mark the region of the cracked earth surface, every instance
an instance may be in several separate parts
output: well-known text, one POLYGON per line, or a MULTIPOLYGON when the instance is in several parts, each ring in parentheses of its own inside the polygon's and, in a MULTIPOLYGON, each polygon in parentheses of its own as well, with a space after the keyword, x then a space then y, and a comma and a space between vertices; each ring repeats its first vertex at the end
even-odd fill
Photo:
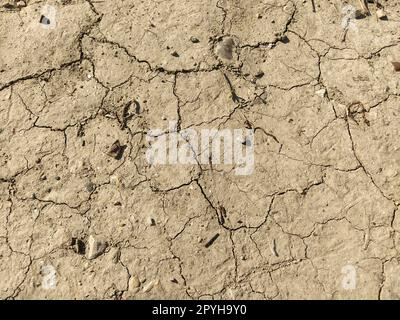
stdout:
POLYGON ((311 1, 289 0, 106 0, 18 1, 0 0, 0 299, 338 299, 400 299, 400 216, 397 211, 400 204, 400 77, 390 62, 400 61, 400 3, 396 0, 381 0, 388 20, 377 19, 371 6, 372 15, 354 21, 356 28, 342 28, 344 5, 359 6, 359 1, 319 0, 313 13, 311 1), (249 176, 235 176, 232 165, 177 165, 153 166, 146 162, 146 132, 157 127, 167 130, 169 120, 178 120, 178 130, 210 128, 254 128, 255 171, 249 176), (56 28, 43 28, 39 22, 43 5, 56 7, 56 28), (356 273, 356 286, 350 290, 343 286, 343 268, 352 265, 356 273), (43 288, 43 266, 51 265, 55 270, 56 287, 43 288), (110 157, 109 149, 117 139, 124 147, 119 157, 110 157))

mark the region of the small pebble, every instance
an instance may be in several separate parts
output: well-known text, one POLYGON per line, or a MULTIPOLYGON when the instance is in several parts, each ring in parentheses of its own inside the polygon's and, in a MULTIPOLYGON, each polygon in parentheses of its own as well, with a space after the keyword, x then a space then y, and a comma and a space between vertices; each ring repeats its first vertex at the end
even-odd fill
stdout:
POLYGON ((201 41, 199 39, 193 36, 190 38, 190 41, 193 43, 198 43, 201 41))
POLYGON ((111 261, 113 264, 117 264, 119 262, 121 254, 120 248, 115 247, 110 250, 111 257, 111 261))
POLYGON ((392 62, 392 64, 394 68, 394 69, 396 72, 400 72, 400 62, 392 62))
POLYGON ((317 95, 321 97, 324 97, 326 94, 326 89, 322 89, 318 90, 314 93, 317 95))
POLYGON ((155 220, 151 217, 148 217, 147 222, 148 226, 155 226, 156 224, 155 220))
POLYGON ((218 238, 220 236, 218 233, 212 237, 205 245, 206 248, 210 247, 218 238))
POLYGON ((51 23, 49 18, 48 18, 43 15, 40 17, 40 21, 38 21, 42 24, 46 25, 50 25, 50 23, 51 23))
POLYGON ((242 145, 247 146, 251 146, 251 140, 247 138, 245 138, 242 142, 241 141, 242 145))
POLYGON ((263 71, 258 71, 255 75, 256 78, 258 79, 262 78, 265 74, 263 71))
POLYGON ((85 244, 81 239, 75 238, 73 237, 70 244, 73 248, 75 252, 82 255, 85 254, 86 249, 86 245, 85 244))
POLYGON ((95 185, 91 182, 87 182, 89 183, 86 183, 85 187, 88 192, 93 192, 95 189, 95 185))
POLYGON ((132 290, 140 287, 140 281, 137 275, 133 275, 130 277, 129 284, 129 289, 132 290))
POLYGON ((388 19, 387 18, 387 16, 383 9, 378 9, 376 12, 378 18, 382 20, 388 19))
POLYGON ((34 209, 33 212, 34 219, 36 219, 39 215, 40 211, 38 209, 34 209))
POLYGON ((219 57, 224 59, 231 60, 233 59, 233 52, 234 44, 235 44, 233 39, 229 37, 225 38, 217 44, 216 49, 216 53, 219 57))
POLYGON ((274 238, 272 241, 272 243, 270 247, 271 251, 274 256, 279 257, 276 246, 276 242, 274 238))
POLYGON ((144 293, 148 292, 154 288, 154 286, 158 285, 159 283, 159 281, 157 280, 153 280, 151 281, 146 285, 143 287, 143 291, 144 293))

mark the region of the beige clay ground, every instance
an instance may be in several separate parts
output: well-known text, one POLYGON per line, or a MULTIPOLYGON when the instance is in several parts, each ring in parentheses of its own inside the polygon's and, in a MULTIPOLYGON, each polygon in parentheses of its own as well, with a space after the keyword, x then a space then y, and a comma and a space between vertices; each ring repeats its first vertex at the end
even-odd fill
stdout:
POLYGON ((310 0, 89 0, 31 1, 0 0, 0 298, 5 299, 87 299, 348 299, 400 299, 400 213, 400 72, 396 72, 392 62, 400 61, 400 1, 380 0, 388 19, 377 19, 375 5, 369 4, 371 16, 346 20, 345 6, 360 8, 360 0, 315 0, 315 13, 310 0), (253 175, 237 176, 229 165, 178 165, 150 166, 145 158, 147 131, 156 128, 167 129, 169 120, 177 120, 180 128, 255 128, 255 163, 253 175), (56 8, 54 29, 40 22, 44 4, 56 8), (125 147, 119 160, 109 150, 117 139, 125 147), (211 245, 205 246, 216 234, 220 235, 211 245))

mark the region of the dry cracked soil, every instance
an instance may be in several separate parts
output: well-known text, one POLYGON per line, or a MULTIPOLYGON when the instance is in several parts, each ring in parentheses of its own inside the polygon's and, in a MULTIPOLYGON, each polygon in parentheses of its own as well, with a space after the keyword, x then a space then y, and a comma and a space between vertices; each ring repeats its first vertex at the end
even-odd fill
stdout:
MULTIPOLYGON (((362 9, 361 0, 95 0, 23 1, 0 0, 0 299, 400 299, 400 138, 400 1, 394 0, 367 1, 369 14, 362 9), (160 137, 187 131, 248 129, 253 133, 254 167, 250 175, 236 175, 236 164, 222 163, 154 164, 145 157, 150 147, 149 131, 160 128, 160 137), (176 127, 168 127, 169 121, 176 121, 176 127)), ((200 154, 193 148, 193 160, 200 154)))

